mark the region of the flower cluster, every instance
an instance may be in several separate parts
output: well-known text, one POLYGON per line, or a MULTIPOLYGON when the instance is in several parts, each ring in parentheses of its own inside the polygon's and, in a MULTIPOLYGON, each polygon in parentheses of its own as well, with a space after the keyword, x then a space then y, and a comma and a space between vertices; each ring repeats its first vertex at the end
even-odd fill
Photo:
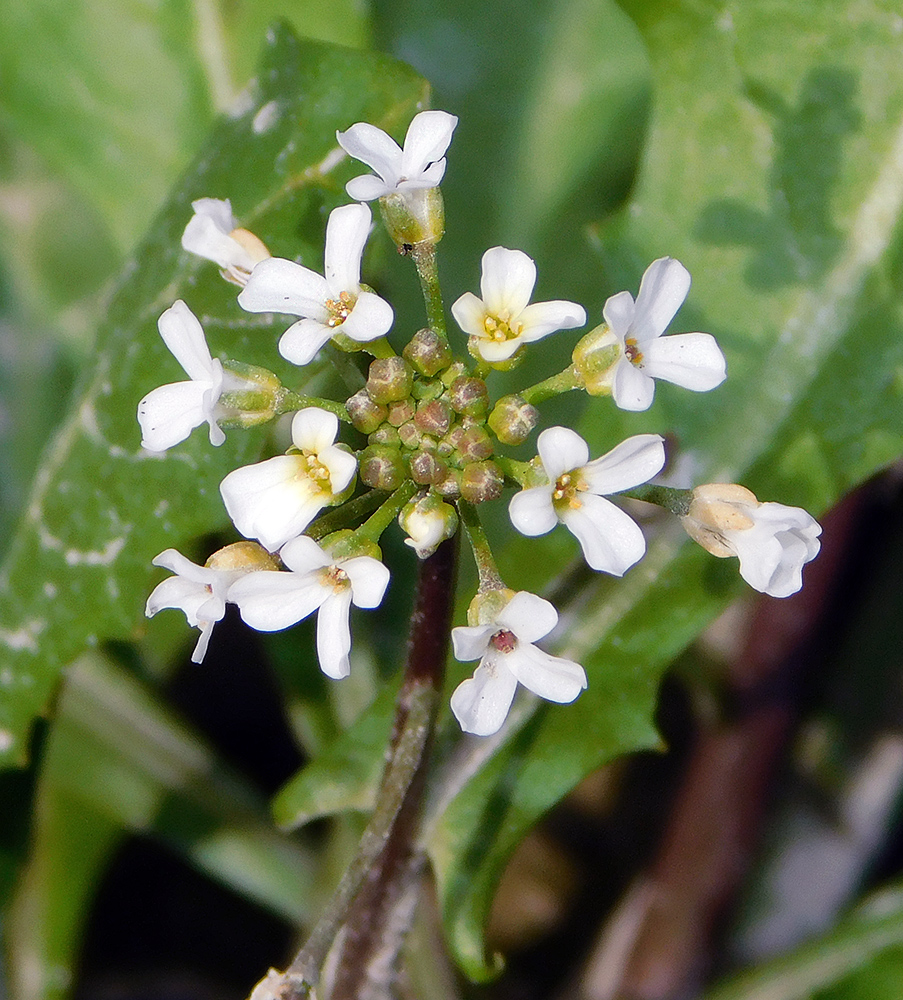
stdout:
POLYGON ((241 287, 235 304, 246 311, 294 317, 278 340, 278 353, 297 366, 307 365, 323 350, 371 354, 362 389, 343 402, 295 394, 265 369, 212 357, 200 323, 180 300, 159 317, 160 336, 190 379, 154 389, 137 406, 144 448, 164 452, 206 423, 212 445, 224 443, 224 427, 250 427, 292 412, 290 449, 229 473, 219 487, 226 510, 244 540, 228 545, 199 566, 169 548, 154 563, 175 573, 153 589, 146 614, 177 607, 201 633, 192 659, 203 659, 213 626, 233 603, 246 624, 264 632, 285 629, 317 612, 317 654, 324 674, 339 680, 351 671, 350 607, 373 609, 381 603, 391 577, 378 549, 382 533, 397 519, 416 555, 425 560, 463 524, 477 564, 480 583, 465 625, 452 630, 455 657, 479 664, 453 694, 450 707, 464 731, 487 736, 502 727, 519 684, 550 702, 571 703, 588 684, 583 667, 535 645, 558 625, 557 609, 537 595, 508 588, 502 580, 480 520, 479 507, 516 488, 508 501, 509 522, 525 536, 543 535, 562 523, 574 536, 592 570, 622 577, 646 552, 644 532, 617 500, 625 494, 659 504, 677 514, 691 536, 716 556, 738 556, 742 577, 758 590, 782 598, 800 589, 802 565, 817 555, 819 527, 806 512, 760 502, 743 486, 709 485, 683 491, 650 484, 666 464, 663 436, 635 434, 594 459, 586 442, 570 427, 550 427, 539 433, 533 461, 516 461, 503 449, 525 443, 539 423, 538 404, 558 392, 581 390, 631 412, 648 409, 659 379, 700 393, 714 389, 726 378, 725 360, 713 336, 699 332, 662 336, 690 290, 689 272, 674 258, 656 259, 645 272, 636 300, 626 290, 607 299, 600 324, 578 340, 568 369, 540 383, 494 399, 489 385, 492 371, 515 369, 532 343, 587 324, 586 310, 570 300, 531 302, 537 277, 535 262, 521 250, 495 246, 483 254, 479 296, 464 291, 450 309, 466 339, 467 355, 456 357, 445 326, 435 252, 446 223, 439 186, 457 119, 439 110, 416 115, 401 146, 378 128, 361 122, 336 135, 343 150, 374 170, 347 183, 353 203, 334 208, 326 225, 323 275, 271 252, 253 233, 237 224, 229 200, 196 200, 182 240, 184 250, 216 263, 225 279, 241 287), (392 306, 361 281, 363 255, 374 219, 366 202, 376 200, 390 237, 413 259, 425 291, 429 325, 413 333, 398 354, 387 338, 396 320, 392 306))

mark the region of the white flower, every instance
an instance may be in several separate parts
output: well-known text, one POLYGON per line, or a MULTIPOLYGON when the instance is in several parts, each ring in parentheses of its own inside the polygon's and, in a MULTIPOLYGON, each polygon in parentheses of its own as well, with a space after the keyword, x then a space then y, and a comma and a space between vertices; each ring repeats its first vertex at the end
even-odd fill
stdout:
POLYGON ((239 227, 232 213, 230 201, 211 198, 204 198, 191 202, 195 215, 190 219, 182 236, 182 245, 185 250, 218 264, 225 278, 239 285, 244 285, 256 265, 270 256, 268 249, 255 235, 239 227))
POLYGON ((229 600, 238 605, 243 620, 253 628, 263 631, 278 631, 297 623, 318 610, 317 633, 317 648, 320 667, 327 676, 336 679, 345 677, 350 673, 349 655, 351 644, 349 620, 351 604, 363 608, 376 608, 381 602, 389 580, 390 573, 380 561, 367 555, 335 560, 309 537, 301 536, 290 540, 281 550, 280 557, 291 572, 257 572, 236 582, 229 591, 229 600))
POLYGON ((220 490, 227 510, 237 529, 247 538, 256 538, 272 552, 302 532, 322 508, 335 502, 336 497, 348 488, 354 478, 357 466, 355 457, 334 444, 338 431, 338 419, 333 413, 311 406, 297 412, 292 421, 292 440, 297 451, 234 470, 221 483, 220 490))
POLYGON ((553 656, 537 648, 534 643, 549 633, 558 623, 558 614, 550 603, 531 593, 518 592, 491 623, 472 627, 457 627, 451 630, 455 657, 463 662, 480 658, 480 663, 472 678, 461 683, 451 697, 451 709, 464 731, 483 736, 498 732, 507 716, 518 682, 542 698, 559 703, 570 703, 587 685, 584 669, 573 661, 553 656))
POLYGON ((627 514, 603 497, 647 482, 660 471, 665 461, 663 440, 659 435, 645 434, 632 436, 601 457, 590 462, 587 443, 571 429, 555 426, 541 432, 537 450, 550 484, 520 491, 510 501, 509 514, 513 525, 525 535, 534 536, 547 533, 560 521, 577 537, 590 568, 621 576, 645 554, 645 540, 641 530, 627 514))
POLYGON ((177 575, 163 581, 151 592, 146 605, 146 616, 151 617, 164 608, 178 608, 184 612, 189 625, 199 628, 201 633, 191 658, 192 662, 200 663, 205 655, 214 624, 224 617, 226 605, 226 594, 232 583, 246 572, 245 570, 218 570, 196 565, 174 549, 167 549, 153 560, 153 564, 170 570, 177 575))
POLYGON ((454 507, 444 502, 436 494, 429 493, 409 502, 399 514, 398 523, 406 533, 405 544, 413 548, 420 559, 425 559, 432 555, 443 541, 454 536, 458 526, 458 517, 454 507))
POLYGON ((611 392, 615 402, 621 409, 639 411, 648 409, 652 402, 655 388, 653 379, 661 379, 695 391, 708 391, 720 385, 726 377, 725 359, 714 338, 709 334, 695 333, 661 336, 685 299, 690 286, 690 274, 676 259, 665 257, 654 261, 644 273, 636 303, 628 291, 621 292, 607 299, 603 311, 604 319, 620 345, 622 354, 612 374, 611 392))
POLYGON ((280 258, 271 258, 258 265, 238 298, 239 305, 249 312, 275 312, 303 317, 283 334, 279 342, 279 350, 283 357, 297 365, 307 365, 331 337, 340 332, 356 342, 368 342, 385 335, 392 326, 394 315, 391 305, 372 292, 363 290, 360 281, 361 258, 371 225, 371 213, 366 205, 355 204, 338 207, 330 215, 327 225, 325 245, 325 277, 295 262, 280 258))
POLYGON ((787 597, 802 589, 802 566, 814 559, 820 549, 821 526, 803 509, 772 502, 760 503, 752 492, 736 484, 709 484, 695 488, 688 515, 682 517, 683 525, 692 538, 714 555, 721 557, 738 556, 741 577, 756 590, 774 597, 787 597))
POLYGON ((179 300, 162 314, 158 322, 158 329, 166 345, 190 377, 190 381, 161 386, 144 397, 138 405, 137 417, 142 431, 142 446, 151 451, 162 452, 185 439, 195 427, 208 422, 210 440, 213 445, 221 445, 226 436, 216 422, 218 400, 223 390, 224 374, 221 362, 210 355, 201 324, 183 301, 179 300))
POLYGON ((528 304, 536 281, 536 267, 534 261, 522 251, 496 247, 485 251, 482 260, 481 299, 467 291, 451 306, 454 318, 463 331, 470 335, 469 350, 489 363, 501 362, 511 358, 522 344, 534 342, 557 330, 582 326, 586 321, 586 311, 576 303, 560 300, 528 304))
POLYGON ((426 111, 415 115, 407 130, 403 150, 385 131, 366 123, 356 123, 344 132, 337 132, 337 139, 342 148, 352 157, 371 167, 378 176, 366 175, 355 178, 346 185, 347 195, 358 201, 369 201, 395 192, 406 193, 437 186, 442 179, 446 166, 445 154, 458 121, 457 117, 442 111, 426 111))

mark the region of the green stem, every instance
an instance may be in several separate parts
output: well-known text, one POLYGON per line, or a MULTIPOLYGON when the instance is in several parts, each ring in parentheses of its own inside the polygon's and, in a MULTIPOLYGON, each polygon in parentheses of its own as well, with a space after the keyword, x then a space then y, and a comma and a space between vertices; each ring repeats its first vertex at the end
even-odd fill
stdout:
POLYGON ((479 577, 479 592, 503 589, 505 585, 499 573, 486 536, 474 505, 464 500, 459 500, 457 504, 460 518, 464 526, 474 557, 479 577))
POLYGON ((539 485, 536 481, 537 475, 536 470, 532 463, 519 461, 505 456, 496 455, 493 460, 498 464, 507 478, 511 479, 523 487, 527 486, 528 481, 532 481, 532 485, 539 485))
POLYGON ((328 399, 298 394, 282 386, 278 394, 274 410, 277 415, 295 411, 309 407, 318 407, 334 414, 343 422, 351 423, 347 410, 343 403, 328 399))
POLYGON ((539 383, 520 391, 519 395, 524 398, 527 403, 535 405, 555 396, 577 389, 583 388, 583 382, 575 366, 571 365, 559 373, 539 383))
POLYGON ((678 516, 683 516, 689 513, 690 506, 693 496, 693 490, 672 488, 650 484, 646 484, 630 490, 621 491, 618 495, 637 499, 663 507, 678 516))
POLYGON ((313 539, 318 541, 327 535, 344 528, 355 527, 364 517, 383 503, 386 495, 383 491, 372 490, 360 496, 321 516, 310 525, 305 533, 313 539))
POLYGON ((401 510, 412 498, 419 488, 415 483, 408 481, 399 487, 367 521, 356 530, 356 535, 360 538, 377 543, 383 533, 396 518, 401 510))
POLYGON ((388 358, 396 356, 396 353, 385 337, 380 337, 375 340, 360 344, 360 349, 375 358, 388 358))
POLYGON ((431 242, 422 242, 414 245, 411 252, 419 277, 424 298, 429 326, 443 341, 447 342, 447 334, 443 301, 439 279, 435 244, 431 242))

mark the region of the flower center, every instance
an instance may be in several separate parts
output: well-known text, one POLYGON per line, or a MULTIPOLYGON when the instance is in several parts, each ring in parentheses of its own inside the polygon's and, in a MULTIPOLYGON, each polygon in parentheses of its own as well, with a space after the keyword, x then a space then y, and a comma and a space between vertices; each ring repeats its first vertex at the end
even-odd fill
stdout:
POLYGON ((345 322, 353 309, 357 299, 350 293, 346 291, 342 291, 337 299, 326 299, 325 306, 329 314, 326 324, 328 327, 333 328, 340 326, 345 322))
POLYGON ((515 634, 508 630, 503 629, 495 633, 490 640, 490 644, 497 650, 502 653, 508 654, 513 652, 517 646, 517 638, 515 634))
POLYGON ((625 339, 625 353, 629 361, 637 367, 643 367, 643 353, 639 350, 636 338, 629 337, 625 339))
POLYGON ((330 588, 337 594, 350 587, 350 581, 346 572, 336 565, 332 565, 321 570, 320 581, 322 586, 330 588))
POLYGON ((487 338, 495 342, 500 343, 516 339, 521 336, 523 329, 523 324, 512 319, 509 313, 506 311, 496 316, 487 315, 484 319, 483 325, 487 338))
POLYGON ((305 476, 314 482, 322 489, 331 492, 330 470, 320 459, 318 453, 305 451, 300 455, 301 463, 301 475, 305 476))
POLYGON ((586 485, 579 476, 579 470, 571 470, 558 477, 552 490, 552 499, 554 507, 560 507, 576 509, 582 506, 582 502, 579 498, 578 493, 586 489, 586 485))

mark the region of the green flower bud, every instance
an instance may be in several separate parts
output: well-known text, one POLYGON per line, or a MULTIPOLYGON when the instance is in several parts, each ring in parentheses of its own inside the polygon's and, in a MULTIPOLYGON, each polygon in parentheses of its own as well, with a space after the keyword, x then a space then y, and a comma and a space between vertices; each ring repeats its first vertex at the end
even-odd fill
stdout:
POLYGON ((428 402, 422 403, 418 408, 414 420, 420 430, 435 437, 443 437, 449 430, 453 416, 453 412, 449 403, 442 399, 435 399, 428 402))
POLYGON ((417 372, 428 377, 432 377, 450 365, 453 359, 453 355, 449 346, 436 332, 429 328, 424 328, 417 332, 403 350, 403 355, 417 372))
POLYGON ((398 434, 401 442, 404 447, 410 449, 414 449, 420 444, 421 438, 421 433, 416 424, 412 421, 408 421, 398 428, 398 434))
POLYGON ((572 358, 575 369, 587 392, 593 396, 610 395, 612 382, 616 366, 621 357, 621 348, 616 336, 605 322, 580 339, 573 352, 572 358))
POLYGON ((461 479, 462 475, 459 470, 452 469, 448 469, 445 476, 441 479, 433 484, 433 491, 442 496, 453 498, 461 497, 461 479))
POLYGON ((387 407, 374 401, 367 393, 366 389, 362 389, 346 401, 345 405, 353 425, 356 429, 365 434, 370 434, 378 428, 386 419, 388 415, 387 407))
POLYGON ((508 588, 502 588, 478 592, 473 599, 468 607, 467 616, 468 625, 472 627, 495 623, 500 613, 515 595, 515 591, 508 588))
POLYGON ((447 464, 431 452, 419 450, 409 458, 408 463, 411 477, 416 484, 423 485, 432 485, 442 482, 448 474, 447 464))
POLYGON ((431 555, 442 541, 454 536, 458 526, 458 516, 454 508, 432 493, 427 494, 408 503, 399 514, 398 523, 408 536, 405 540, 406 544, 414 548, 419 558, 424 559, 431 555))
POLYGON ((277 570, 281 568, 281 563, 277 556, 273 555, 255 541, 240 541, 226 546, 213 553, 205 563, 205 568, 228 571, 237 570, 251 571, 264 570, 277 570))
POLYGON ((397 489, 406 478, 406 470, 400 451, 396 448, 383 445, 369 445, 361 454, 359 461, 359 476, 364 483, 372 488, 381 490, 390 491, 397 489))
POLYGON ((508 395, 499 399, 488 418, 488 425, 501 443, 513 446, 522 443, 538 423, 538 410, 518 395, 508 395))
POLYGON ((324 550, 336 560, 353 558, 360 556, 368 556, 381 561, 382 555, 380 548, 374 541, 359 537, 352 529, 341 529, 324 537, 319 543, 324 550))
POLYGON ((449 399, 453 409, 460 414, 477 417, 483 416, 488 408, 488 392, 485 382, 481 379, 470 376, 460 376, 451 384, 449 392, 449 399))
POLYGON ((223 363, 224 374, 223 389, 218 402, 218 409, 223 413, 216 418, 223 427, 251 427, 270 421, 281 412, 280 406, 287 392, 276 375, 264 368, 231 360, 223 363))
POLYGON ((483 461, 492 455, 494 450, 490 437, 485 428, 479 425, 473 425, 465 429, 458 442, 458 451, 463 462, 472 461, 483 461))
POLYGON ((368 436, 368 443, 372 445, 382 445, 397 448, 401 447, 401 438, 397 429, 386 423, 368 436))
POLYGON ((377 403, 386 404, 407 398, 410 394, 413 381, 413 372, 410 365, 400 355, 387 358, 378 358, 371 363, 366 388, 369 395, 377 403))
POLYGON ((407 398, 390 403, 388 407, 388 421, 393 427, 398 427, 414 418, 415 410, 415 403, 409 398, 407 398))
POLYGON ((501 495, 504 480, 504 476, 500 468, 493 461, 472 462, 464 466, 461 476, 461 496, 472 503, 480 503, 485 501, 498 499, 501 495))

